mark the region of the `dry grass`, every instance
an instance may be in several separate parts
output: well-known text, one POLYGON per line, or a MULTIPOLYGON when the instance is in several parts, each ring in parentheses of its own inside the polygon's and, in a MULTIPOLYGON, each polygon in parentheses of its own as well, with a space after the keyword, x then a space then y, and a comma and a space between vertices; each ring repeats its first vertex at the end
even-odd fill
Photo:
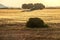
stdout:
POLYGON ((14 19, 14 21, 26 21, 31 17, 38 17, 42 19, 46 22, 52 23, 50 22, 55 23, 53 22, 57 23, 60 22, 60 9, 50 9, 38 10, 27 12, 22 12, 22 10, 16 9, 11 10, 13 9, 0 9, 0 18, 7 18, 14 19))
POLYGON ((22 10, 18 10, 14 9, 13 10, 9 9, 0 9, 0 40, 60 40, 60 27, 59 29, 60 25, 60 9, 51 9, 37 10, 29 12, 22 12, 22 10), (34 29, 26 28, 25 25, 26 21, 31 17, 38 17, 44 20, 44 22, 48 24, 50 27, 51 28, 37 28, 39 29, 35 28, 34 29))
POLYGON ((0 40, 56 40, 60 39, 60 34, 59 36, 60 32, 59 33, 60 29, 56 29, 44 28, 40 28, 38 29, 27 29, 15 30, 0 30, 0 40))

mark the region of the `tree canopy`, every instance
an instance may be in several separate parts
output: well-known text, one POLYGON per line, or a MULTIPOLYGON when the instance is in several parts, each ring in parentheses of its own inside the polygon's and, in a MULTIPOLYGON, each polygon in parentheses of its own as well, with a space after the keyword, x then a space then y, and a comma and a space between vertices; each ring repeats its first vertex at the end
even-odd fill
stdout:
POLYGON ((41 3, 36 3, 34 4, 30 3, 28 4, 22 4, 22 8, 25 9, 29 9, 33 10, 44 9, 45 7, 46 6, 41 3))

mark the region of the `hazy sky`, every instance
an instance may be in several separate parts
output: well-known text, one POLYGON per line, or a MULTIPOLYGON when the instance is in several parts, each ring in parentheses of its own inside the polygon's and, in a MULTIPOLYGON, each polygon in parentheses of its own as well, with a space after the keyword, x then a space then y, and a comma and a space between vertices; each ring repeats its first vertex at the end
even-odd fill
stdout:
POLYGON ((9 7, 21 7, 22 4, 27 3, 43 3, 46 7, 51 6, 60 6, 60 0, 0 0, 0 4, 2 4, 9 7))

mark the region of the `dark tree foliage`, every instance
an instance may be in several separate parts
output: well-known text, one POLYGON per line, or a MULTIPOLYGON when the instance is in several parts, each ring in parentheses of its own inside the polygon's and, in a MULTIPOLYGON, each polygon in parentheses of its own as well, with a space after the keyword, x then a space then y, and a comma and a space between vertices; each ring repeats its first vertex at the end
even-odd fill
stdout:
POLYGON ((33 5, 32 3, 28 4, 23 4, 22 7, 24 9, 30 9, 34 6, 33 5))
POLYGON ((49 25, 45 25, 44 21, 42 19, 38 18, 30 18, 28 22, 27 20, 26 27, 33 28, 47 28, 48 26, 49 25))
POLYGON ((41 2, 39 5, 41 6, 38 8, 43 9, 45 8, 45 4, 44 6, 41 2))
POLYGON ((33 5, 35 6, 32 8, 32 10, 43 9, 46 7, 41 3, 37 3, 33 5))
POLYGON ((41 3, 36 3, 34 4, 30 3, 28 4, 23 4, 22 7, 24 9, 36 10, 40 9, 44 9, 45 7, 46 6, 41 3))
POLYGON ((23 9, 27 9, 27 4, 23 4, 22 7, 23 9))
POLYGON ((27 4, 27 9, 31 9, 33 6, 33 4, 31 3, 29 4, 27 4))

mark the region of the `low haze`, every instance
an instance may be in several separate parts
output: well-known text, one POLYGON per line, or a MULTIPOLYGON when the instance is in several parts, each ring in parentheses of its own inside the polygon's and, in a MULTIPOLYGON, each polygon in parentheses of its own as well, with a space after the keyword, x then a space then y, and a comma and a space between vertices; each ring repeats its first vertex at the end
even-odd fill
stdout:
POLYGON ((22 4, 27 3, 42 3, 47 7, 51 7, 49 6, 53 7, 57 7, 55 6, 59 7, 60 5, 60 0, 0 0, 0 4, 2 4, 9 7, 21 7, 22 4))

